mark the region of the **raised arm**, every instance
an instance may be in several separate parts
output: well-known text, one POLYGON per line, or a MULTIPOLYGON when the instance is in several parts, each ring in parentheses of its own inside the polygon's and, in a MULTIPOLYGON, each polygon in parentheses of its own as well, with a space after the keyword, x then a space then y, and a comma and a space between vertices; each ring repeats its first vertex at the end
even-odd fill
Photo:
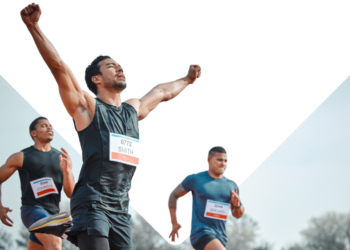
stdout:
POLYGON ((182 227, 181 226, 177 221, 176 212, 177 204, 177 200, 178 198, 183 196, 189 192, 183 188, 182 184, 179 184, 173 191, 170 195, 169 198, 168 205, 170 213, 172 226, 172 231, 170 235, 169 236, 174 243, 175 239, 175 233, 179 238, 178 234, 178 230, 182 227))
POLYGON ((72 162, 70 157, 67 152, 64 148, 61 148, 61 153, 62 153, 59 157, 60 162, 60 166, 63 172, 63 185, 64 191, 67 197, 70 198, 73 192, 75 184, 73 172, 72 174, 72 162))
POLYGON ((133 106, 137 110, 139 119, 140 120, 144 119, 160 102, 171 100, 184 90, 188 85, 194 83, 196 79, 200 77, 201 73, 201 69, 199 65, 191 65, 187 76, 178 80, 167 83, 160 84, 155 87, 148 93, 140 99, 131 99, 126 102, 133 106))
POLYGON ((23 21, 26 25, 33 38, 36 45, 42 57, 54 76, 58 85, 61 98, 69 114, 76 122, 78 130, 82 129, 81 127, 85 128, 84 123, 90 124, 92 118, 89 120, 90 115, 86 112, 89 102, 95 100, 91 96, 82 90, 79 85, 73 74, 67 65, 63 62, 55 48, 52 44, 46 37, 41 30, 38 23, 41 15, 41 11, 40 6, 33 3, 29 5, 21 11, 21 16, 23 21))
POLYGON ((6 162, 0 169, 0 218, 3 224, 12 227, 13 221, 8 217, 7 213, 12 211, 11 209, 7 207, 3 207, 1 200, 2 188, 2 183, 6 181, 16 170, 22 167, 23 161, 23 152, 19 152, 10 156, 6 162))

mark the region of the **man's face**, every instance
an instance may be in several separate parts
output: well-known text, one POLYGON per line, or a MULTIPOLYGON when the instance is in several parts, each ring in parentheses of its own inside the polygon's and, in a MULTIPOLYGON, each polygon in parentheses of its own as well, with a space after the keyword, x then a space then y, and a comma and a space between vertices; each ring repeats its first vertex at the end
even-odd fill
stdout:
POLYGON ((54 134, 52 128, 52 126, 49 121, 45 119, 40 119, 42 120, 39 120, 35 127, 35 130, 30 132, 32 133, 31 134, 34 139, 34 141, 47 142, 49 142, 53 140, 53 136, 54 134))
POLYGON ((110 58, 104 60, 99 63, 101 75, 101 85, 108 89, 114 89, 116 88, 122 90, 126 88, 126 82, 122 67, 115 61, 112 59, 108 59, 110 58))
POLYGON ((227 166, 227 155, 224 153, 215 153, 209 157, 208 160, 209 164, 209 168, 211 171, 212 172, 217 175, 221 175, 224 174, 225 171, 227 166))

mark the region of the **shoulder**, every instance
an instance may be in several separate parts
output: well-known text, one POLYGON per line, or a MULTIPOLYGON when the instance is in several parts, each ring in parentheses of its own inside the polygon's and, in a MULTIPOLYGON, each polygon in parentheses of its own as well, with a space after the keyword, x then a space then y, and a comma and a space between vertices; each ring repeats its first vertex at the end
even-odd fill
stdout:
POLYGON ((137 103, 138 99, 131 99, 127 101, 122 103, 123 108, 127 109, 128 110, 133 113, 137 114, 138 116, 139 110, 140 105, 137 103), (132 101, 135 100, 137 101, 132 101))
POLYGON ((20 151, 24 154, 25 155, 26 155, 34 151, 35 151, 33 146, 29 146, 31 147, 28 147, 20 151))
POLYGON ((20 152, 18 152, 13 154, 7 159, 6 164, 7 165, 11 167, 19 167, 21 168, 23 164, 24 154, 21 150, 20 152))
POLYGON ((238 188, 238 184, 237 186, 236 182, 234 182, 234 181, 229 179, 225 177, 224 177, 226 181, 230 186, 234 188, 238 188))
POLYGON ((61 151, 53 147, 51 147, 53 153, 58 154, 60 155, 61 153, 61 151))
POLYGON ((141 104, 140 99, 134 98, 132 99, 130 99, 122 103, 123 106, 125 107, 134 109, 137 114, 139 111, 140 106, 140 102, 141 104))

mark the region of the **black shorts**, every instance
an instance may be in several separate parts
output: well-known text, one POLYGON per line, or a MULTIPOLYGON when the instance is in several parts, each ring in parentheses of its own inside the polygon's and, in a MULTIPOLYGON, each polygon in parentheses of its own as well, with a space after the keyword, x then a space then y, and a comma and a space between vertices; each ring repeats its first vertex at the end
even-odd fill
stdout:
POLYGON ((215 239, 219 239, 213 234, 207 234, 202 236, 193 244, 192 245, 195 250, 204 250, 204 249, 209 242, 215 239))
POLYGON ((87 235, 91 235, 100 236, 108 238, 109 244, 111 250, 117 249, 124 250, 131 250, 132 247, 131 234, 129 222, 131 217, 129 214, 119 213, 112 212, 105 209, 98 204, 84 204, 74 208, 71 212, 73 219, 73 225, 69 234, 73 237, 86 230, 87 235))

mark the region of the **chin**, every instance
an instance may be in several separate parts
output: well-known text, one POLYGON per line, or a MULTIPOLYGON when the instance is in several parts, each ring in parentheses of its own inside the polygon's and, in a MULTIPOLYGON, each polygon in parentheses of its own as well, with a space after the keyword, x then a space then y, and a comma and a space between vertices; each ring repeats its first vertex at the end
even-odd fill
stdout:
POLYGON ((47 141, 50 142, 53 140, 53 137, 49 138, 47 138, 47 141))

